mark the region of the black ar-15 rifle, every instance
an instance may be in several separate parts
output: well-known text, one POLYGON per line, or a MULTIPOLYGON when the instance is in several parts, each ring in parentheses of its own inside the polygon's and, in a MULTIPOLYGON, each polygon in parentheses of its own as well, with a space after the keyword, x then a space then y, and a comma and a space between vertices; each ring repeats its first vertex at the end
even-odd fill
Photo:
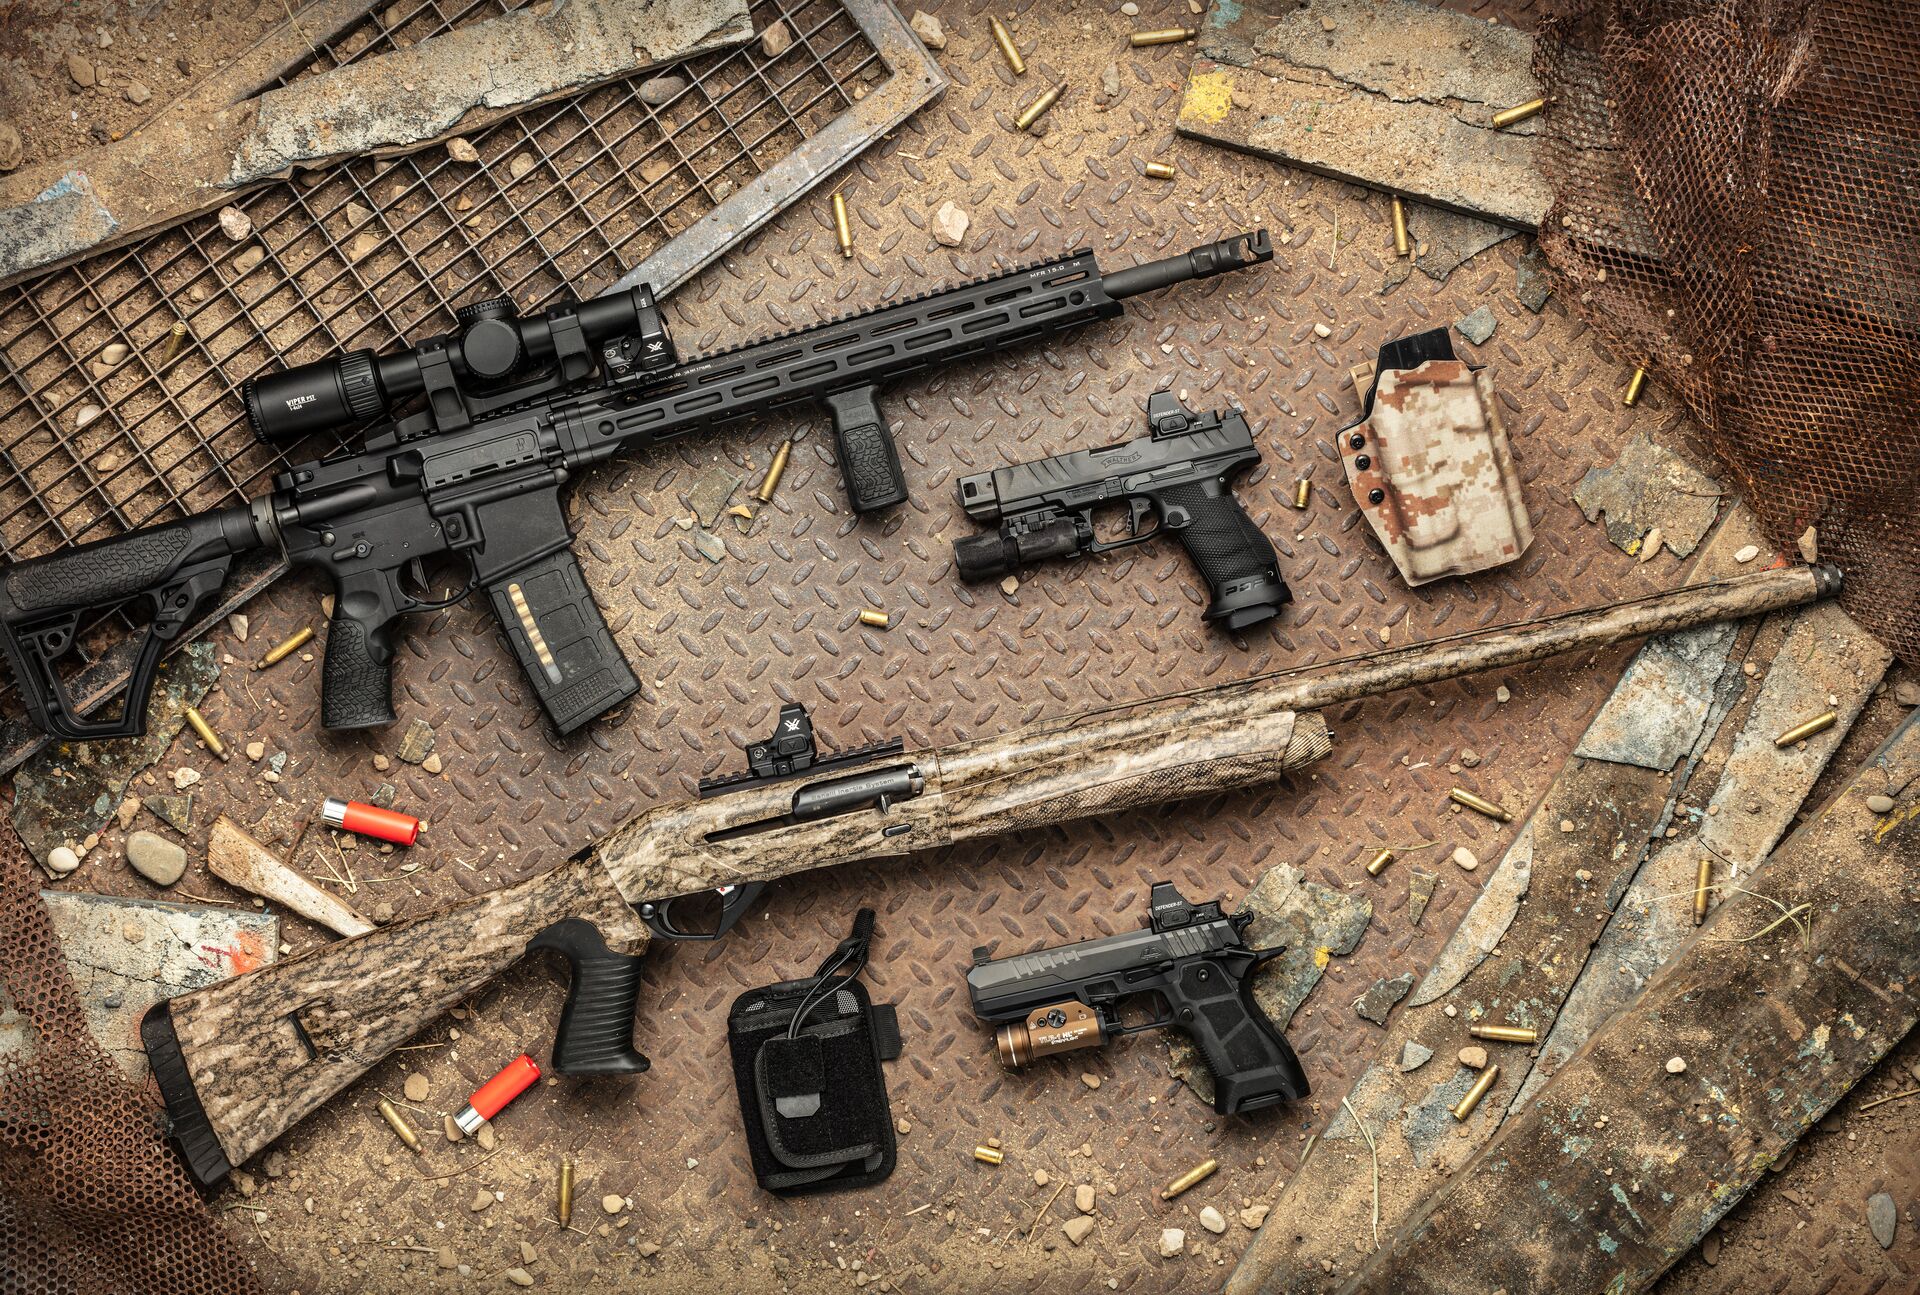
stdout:
POLYGON ((322 724, 334 730, 390 724, 393 624, 400 616, 445 605, 409 591, 424 587, 423 558, 463 553, 471 566, 467 593, 483 588, 548 716, 564 735, 625 700, 640 687, 612 640, 574 558, 559 489, 578 472, 619 453, 793 406, 821 402, 833 417, 837 453, 855 512, 874 512, 907 498, 899 461, 875 396, 877 384, 1120 314, 1122 298, 1272 259, 1264 229, 1139 266, 1104 274, 1086 251, 679 364, 664 318, 647 286, 517 320, 504 299, 462 308, 460 331, 389 356, 361 350, 247 383, 244 395, 255 434, 278 443, 383 417, 398 403, 423 396, 424 408, 372 428, 361 451, 298 465, 277 476, 272 493, 244 504, 0 568, 0 638, 32 720, 46 733, 71 740, 131 736, 143 732, 147 693, 164 645, 179 636, 221 584, 236 553, 278 546, 292 564, 326 571, 337 593, 323 671, 322 724), (55 663, 72 648, 82 616, 145 595, 154 614, 118 718, 85 719, 72 702, 55 663))

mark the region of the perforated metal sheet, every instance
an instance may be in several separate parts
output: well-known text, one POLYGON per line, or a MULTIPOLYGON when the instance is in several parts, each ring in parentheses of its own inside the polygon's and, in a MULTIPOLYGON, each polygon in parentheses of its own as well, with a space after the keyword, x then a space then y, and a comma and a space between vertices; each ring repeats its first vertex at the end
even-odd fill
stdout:
MULTIPOLYGON (((1176 140, 1172 129, 1188 48, 1126 49, 1127 21, 1104 11, 1029 11, 1012 22, 1030 71, 1010 77, 978 11, 943 4, 951 92, 847 174, 858 255, 841 259, 824 195, 791 210, 670 303, 681 343, 700 350, 1083 244, 1117 265, 1264 223, 1276 233, 1272 269, 1129 301, 1126 316, 1047 349, 1016 351, 883 394, 907 462, 914 503, 876 522, 850 518, 820 420, 783 420, 597 473, 573 497, 585 570, 647 692, 616 720, 556 743, 482 607, 463 605, 408 627, 397 676, 400 715, 433 724, 445 773, 372 765, 399 737, 318 733, 319 662, 296 659, 262 675, 232 665, 203 709, 222 732, 290 755, 279 784, 180 747, 174 760, 203 770, 194 846, 218 808, 285 846, 323 795, 370 795, 384 780, 432 826, 405 860, 307 838, 297 863, 312 876, 353 867, 360 907, 411 913, 531 875, 648 804, 692 795, 699 776, 740 767, 739 742, 765 735, 782 700, 806 701, 824 738, 845 746, 896 734, 918 747, 1001 730, 1043 715, 1616 598, 1680 582, 1671 558, 1638 567, 1581 519, 1570 489, 1639 427, 1675 418, 1657 390, 1631 411, 1616 402, 1628 370, 1553 304, 1536 318, 1512 296, 1514 245, 1493 250, 1436 287, 1422 276, 1378 297, 1392 239, 1379 197, 1176 140), (948 545, 974 530, 952 498, 955 477, 998 463, 1137 435, 1147 393, 1166 385, 1197 406, 1244 403, 1268 464, 1239 495, 1275 543, 1298 602, 1242 646, 1201 627, 1202 592, 1178 551, 1151 545, 1129 561, 1048 568, 1010 594, 956 583, 948 545), (1345 373, 1392 336, 1449 323, 1485 303, 1500 321, 1492 341, 1461 352, 1492 366, 1538 533, 1524 560, 1501 572, 1406 592, 1346 498, 1331 437, 1358 409, 1345 373), (675 524, 695 483, 714 471, 757 477, 787 433, 800 438, 778 499, 711 565, 675 524), (1070 85, 1041 139, 1010 131, 1019 107, 1062 74, 1070 85), (963 248, 938 247, 928 220, 950 198, 972 216, 963 248), (1110 60, 1124 91, 1104 112, 1093 100, 1110 60), (1296 475, 1316 482, 1308 511, 1290 507, 1296 475), (895 615, 890 632, 856 623, 868 605, 895 615), (1178 166, 1171 184, 1141 176, 1153 158, 1178 166)), ((497 1154, 432 1139, 416 1164, 371 1111, 415 1069, 432 1081, 416 1122, 428 1130, 514 1052, 547 1048, 565 989, 558 964, 531 963, 285 1140, 286 1162, 235 1210, 236 1231, 275 1289, 309 1292, 455 1282, 435 1261, 441 1247, 496 1286, 530 1240, 535 1282, 553 1290, 644 1280, 669 1290, 845 1289, 864 1273, 896 1290, 1170 1290, 1219 1284, 1251 1235, 1235 1217, 1243 1200, 1268 1200, 1380 1037, 1348 1004, 1377 978, 1427 966, 1482 878, 1444 861, 1457 843, 1494 859, 1512 830, 1446 808, 1456 783, 1519 810, 1541 791, 1619 672, 1618 652, 1373 701, 1332 715, 1337 747, 1311 781, 785 883, 727 941, 650 952, 637 1039, 655 1067, 635 1080, 543 1085, 499 1118, 497 1154), (1008 1077, 967 1010, 961 975, 976 944, 1010 952, 1136 926, 1150 881, 1171 877, 1192 897, 1237 897, 1280 860, 1374 900, 1374 921, 1353 958, 1336 960, 1291 1033, 1318 1093, 1296 1110, 1222 1122, 1166 1077, 1165 1051, 1150 1036, 1008 1077), (890 1068, 902 1159, 883 1191, 784 1203, 754 1189, 725 1060, 725 1010, 741 989, 812 970, 863 903, 880 910, 872 988, 899 1005, 907 1054, 890 1068), (1080 1248, 1060 1236, 1072 1190, 1023 1238, 1055 1187, 1036 1187, 1033 1171, 1098 1185, 1097 1226, 1080 1248), (1405 920, 1408 863, 1444 874, 1422 928, 1405 920), (574 1234, 552 1224, 554 1177, 568 1155, 580 1173, 574 1234), (1210 1155, 1221 1171, 1175 1203, 1159 1201, 1160 1185, 1210 1155), (1427 842, 1374 880, 1360 866, 1377 846, 1427 842), (1163 1262, 1155 1247, 1163 1226, 1186 1229, 1188 1254, 1163 1262), (1193 1216, 1207 1203, 1231 1220, 1216 1239, 1193 1216), (621 1228, 598 1205, 609 1191, 632 1199, 621 1228), (990 1137, 1008 1151, 997 1169, 969 1155, 990 1137), (472 1211, 480 1187, 504 1199, 472 1211)), ((323 625, 316 587, 289 581, 254 603, 251 642, 218 641, 243 662, 301 624, 323 625)), ((91 887, 134 886, 110 857, 95 855, 78 878, 91 887)), ((1179 24, 1186 6, 1146 4, 1140 28, 1179 24)), ((198 870, 181 887, 228 895, 198 870)))

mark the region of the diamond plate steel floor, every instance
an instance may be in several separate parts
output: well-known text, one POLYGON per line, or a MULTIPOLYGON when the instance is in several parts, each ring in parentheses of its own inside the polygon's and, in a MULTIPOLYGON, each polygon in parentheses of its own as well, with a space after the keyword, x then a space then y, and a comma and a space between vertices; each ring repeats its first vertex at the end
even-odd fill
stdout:
MULTIPOLYGON (((584 482, 571 501, 587 575, 647 691, 616 720, 556 743, 488 616, 472 603, 409 626, 397 673, 399 712, 433 724, 445 772, 373 767, 400 737, 320 733, 318 656, 254 674, 244 664, 300 624, 324 625, 317 586, 285 582, 250 608, 253 630, 203 708, 220 732, 291 754, 277 785, 243 758, 223 767, 183 744, 157 772, 198 767, 195 847, 220 809, 284 846, 324 795, 368 795, 384 780, 432 827, 404 860, 308 837, 299 866, 311 875, 352 865, 361 910, 419 911, 541 871, 648 804, 691 795, 699 776, 735 768, 784 700, 803 700, 836 746, 900 734, 911 748, 1001 731, 1040 717, 1480 625, 1508 622, 1680 583, 1671 558, 1639 567, 1581 518, 1570 489, 1640 426, 1672 424, 1676 408, 1657 390, 1631 411, 1617 401, 1628 371, 1553 302, 1536 317, 1512 293, 1519 239, 1485 253, 1438 286, 1421 275, 1379 296, 1392 242, 1380 196, 1176 139, 1171 128, 1191 47, 1126 48, 1125 31, 1190 21, 1187 4, 1026 11, 1012 23, 1030 66, 1016 81, 993 48, 984 9, 942 3, 950 93, 844 174, 858 254, 838 255, 826 192, 790 211, 671 299, 681 347, 695 352, 1084 245, 1115 266, 1263 224, 1276 235, 1273 267, 1130 301, 1125 317, 1043 350, 1021 350, 884 393, 909 469, 914 502, 879 522, 850 517, 820 421, 789 420, 632 462, 584 482), (1201 627, 1202 592, 1182 554, 1156 544, 1125 560, 1051 567, 1009 594, 956 581, 949 544, 974 530, 952 497, 956 476, 1004 462, 1139 435, 1146 395, 1164 386, 1200 407, 1243 402, 1268 461, 1240 497, 1275 543, 1297 600, 1278 623, 1234 643, 1201 627), (1393 336, 1450 323, 1485 304, 1500 322, 1490 342, 1461 353, 1492 366, 1538 532, 1526 558, 1505 572, 1406 591, 1345 494, 1331 437, 1358 412, 1346 371, 1393 336), (756 480, 788 433, 801 438, 777 498, 713 565, 675 523, 695 482, 718 470, 756 480), (1011 131, 1019 106, 1061 75, 1070 86, 1040 139, 1011 131), (930 213, 949 198, 972 215, 964 247, 938 246, 930 213), (1094 102, 1109 61, 1124 87, 1116 104, 1094 102), (894 614, 890 632, 858 624, 862 606, 894 614), (1307 511, 1290 507, 1298 475, 1316 483, 1307 511), (1141 175, 1153 158, 1179 168, 1172 183, 1141 175)), ((429 1128, 518 1050, 545 1052, 564 992, 558 964, 532 962, 290 1136, 250 1195, 221 1197, 272 1288, 305 1292, 466 1284, 436 1261, 442 1246, 490 1289, 521 1263, 547 1289, 650 1279, 663 1289, 816 1288, 1160 1290, 1219 1284, 1252 1235, 1235 1217, 1244 1202, 1268 1200, 1377 1042, 1349 1003, 1377 978, 1425 967, 1483 879, 1444 862, 1455 844, 1494 859, 1512 831, 1446 806, 1456 783, 1519 810, 1540 793, 1618 672, 1619 650, 1343 708, 1333 757, 1296 785, 784 883, 729 940, 650 953, 637 1041, 655 1067, 632 1081, 543 1085, 500 1117, 496 1153, 434 1137, 416 1165, 372 1112, 415 1069, 432 1083, 415 1121, 429 1128), (1374 922, 1354 957, 1336 960, 1291 1033, 1319 1095, 1291 1112, 1222 1121, 1167 1076, 1165 1048, 1148 1036, 1009 1077, 968 1012, 960 978, 975 944, 1008 952, 1137 926, 1150 881, 1171 877, 1191 896, 1236 898, 1280 861, 1374 900, 1374 922), (788 1203, 754 1189, 725 1057, 726 1006, 744 988, 810 970, 864 902, 881 913, 871 986, 899 1005, 907 1052, 890 1070, 902 1159, 884 1191, 788 1203), (1422 842, 1443 883, 1421 929, 1406 922, 1407 861, 1370 880, 1360 866, 1377 846, 1422 842), (1098 1186, 1097 1225, 1083 1247, 1061 1238, 1071 1190, 1023 1237, 1048 1198, 1033 1172, 1098 1186), (552 1224, 554 1180, 563 1155, 580 1167, 574 1233, 552 1224), (1221 1171, 1171 1204, 1157 1187, 1209 1155, 1221 1171), (1156 1243, 1163 1226, 1186 1228, 1187 1254, 1162 1261, 1156 1243), (969 1149, 992 1136, 1006 1145, 1004 1166, 976 1164, 969 1149), (1217 1238, 1194 1218, 1209 1203, 1230 1218, 1217 1238), (616 1219, 601 1211, 604 1193, 632 1198, 616 1219), (477 1188, 503 1197, 474 1211, 477 1188)), ((105 850, 76 879, 97 890, 139 888, 105 850)), ((197 868, 179 890, 231 897, 197 868)), ((296 951, 326 938, 288 919, 296 951)))

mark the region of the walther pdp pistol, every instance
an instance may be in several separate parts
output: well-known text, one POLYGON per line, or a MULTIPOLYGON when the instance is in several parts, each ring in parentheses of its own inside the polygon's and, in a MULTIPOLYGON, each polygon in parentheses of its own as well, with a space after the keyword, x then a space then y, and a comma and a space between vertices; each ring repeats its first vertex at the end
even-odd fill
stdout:
POLYGON ((1290 598, 1270 543, 1239 505, 1231 490, 1231 479, 1259 463, 1260 455, 1244 417, 1232 410, 1200 417, 1185 409, 1171 392, 1151 394, 1146 405, 1150 436, 1107 447, 1083 450, 966 477, 959 482, 960 501, 975 521, 1000 523, 996 533, 956 540, 953 555, 963 581, 995 580, 1037 560, 1108 553, 1166 534, 1179 541, 1194 560, 1211 595, 1204 618, 1234 632, 1271 619, 1290 598), (1128 537, 1107 542, 1096 538, 1092 516, 1094 508, 1125 500, 1129 506, 1128 537), (1158 525, 1141 530, 1150 515, 1158 525))
POLYGON ((338 594, 323 668, 322 725, 335 730, 390 724, 395 622, 483 589, 553 726, 564 735, 628 699, 640 686, 615 645, 574 557, 561 490, 582 471, 617 455, 779 411, 823 406, 832 419, 836 452, 856 514, 896 506, 908 497, 898 458, 875 395, 878 384, 1053 336, 1073 326, 1121 315, 1123 298, 1272 260, 1267 232, 1257 230, 1138 266, 1105 273, 1085 250, 682 363, 649 288, 643 286, 517 319, 505 298, 462 307, 458 331, 388 355, 359 350, 249 381, 243 394, 255 434, 280 446, 369 424, 363 449, 291 466, 260 499, 0 568, 0 640, 34 724, 52 736, 80 741, 142 733, 148 692, 163 647, 183 635, 220 588, 234 555, 253 549, 279 550, 293 566, 323 571, 338 594), (126 702, 118 718, 85 718, 55 666, 75 646, 82 618, 144 597, 154 618, 133 660, 126 702), (446 600, 425 595, 424 559, 464 558, 471 572, 465 589, 446 600))
POLYGON ((1004 1067, 1017 1071, 1036 1058, 1102 1045, 1115 1036, 1171 1026, 1187 1033, 1198 1047, 1214 1079, 1215 1110, 1229 1116, 1308 1096, 1309 1085, 1294 1052, 1252 997, 1253 973, 1284 949, 1249 950, 1242 937, 1252 912, 1225 915, 1218 901, 1192 906, 1169 881, 1151 887, 1148 924, 1145 930, 994 960, 978 949, 967 982, 975 1015, 995 1027, 996 1050, 1004 1067), (1161 1011, 1153 1020, 1127 1025, 1121 1015, 1127 999, 1152 995, 1161 1011))

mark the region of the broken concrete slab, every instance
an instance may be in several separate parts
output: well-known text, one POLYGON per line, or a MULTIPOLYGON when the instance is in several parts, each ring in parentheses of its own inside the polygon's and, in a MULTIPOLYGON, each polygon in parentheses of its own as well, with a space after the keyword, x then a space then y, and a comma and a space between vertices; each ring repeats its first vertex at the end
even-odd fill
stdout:
POLYGON ((199 704, 219 675, 215 649, 210 643, 195 643, 160 666, 147 708, 147 731, 144 737, 91 743, 55 742, 21 766, 14 777, 13 823, 31 855, 44 862, 53 847, 79 842, 111 819, 134 777, 161 758, 185 724, 184 709, 199 704))
MULTIPOLYGON (((196 95, 159 113, 138 132, 83 156, 0 176, 0 287, 227 204, 235 194, 303 168, 321 167, 346 157, 399 155, 432 146, 454 133, 471 134, 534 105, 706 51, 742 43, 754 35, 745 0, 574 0, 566 5, 527 6, 413 45, 295 79, 248 98, 259 85, 233 87, 233 97, 213 104, 196 95)), ((304 27, 298 39, 282 29, 283 44, 310 49, 304 27)))
POLYGON ((1548 262, 1544 253, 1537 245, 1533 245, 1516 261, 1514 290, 1517 298, 1531 313, 1540 314, 1552 294, 1553 285, 1548 262))
MULTIPOLYGON (((1281 863, 1266 871, 1246 896, 1242 905, 1256 914, 1244 936, 1250 948, 1285 947, 1286 951, 1255 974, 1253 989, 1255 1001, 1277 1028, 1283 1031, 1319 981, 1330 958, 1351 953, 1364 935, 1372 914, 1371 901, 1306 880, 1301 869, 1281 863)), ((1170 1072, 1209 1105, 1214 1097, 1211 1075, 1194 1046, 1184 1035, 1172 1034, 1168 1039, 1170 1072)))
POLYGON ((1437 1186, 1348 1284, 1354 1290, 1642 1291, 1648 1288, 1731 1208, 1915 1026, 1920 1000, 1900 988, 1920 981, 1920 943, 1914 942, 1910 897, 1920 889, 1920 715, 1911 715, 1842 790, 1755 871, 1751 887, 1788 907, 1811 906, 1811 943, 1789 925, 1756 942, 1745 939, 1779 914, 1769 903, 1744 895, 1722 905, 1631 1008, 1610 1018, 1528 1107, 1514 1114, 1474 1159, 1437 1186), (1866 793, 1898 787, 1896 813, 1877 817, 1864 808, 1866 793), (1671 1055, 1685 1058, 1684 1071, 1663 1064, 1671 1055))
POLYGON ((1516 227, 1536 228, 1550 205, 1551 193, 1535 162, 1535 122, 1495 131, 1490 118, 1498 111, 1540 96, 1531 71, 1532 39, 1521 31, 1407 0, 1320 0, 1312 6, 1287 6, 1277 14, 1254 5, 1214 5, 1204 22, 1176 127, 1180 133, 1516 227))
POLYGON ((1651 639, 1637 655, 1582 737, 1575 751, 1577 756, 1629 764, 1660 771, 1671 770, 1697 744, 1715 700, 1717 682, 1729 668, 1729 656, 1739 631, 1738 624, 1722 623, 1651 639))
POLYGON ((1643 429, 1631 439, 1609 467, 1589 469, 1575 489, 1573 497, 1591 523, 1605 514, 1608 540, 1629 554, 1639 554, 1641 539, 1657 525, 1665 546, 1679 557, 1689 557, 1717 518, 1718 500, 1726 494, 1717 481, 1676 452, 1656 442, 1643 429))
POLYGON ((1416 269, 1435 282, 1442 282, 1463 263, 1487 248, 1519 235, 1519 231, 1510 227, 1420 203, 1411 203, 1407 211, 1410 236, 1417 254, 1410 257, 1395 257, 1389 263, 1383 277, 1382 293, 1404 282, 1416 269))
MULTIPOLYGON (((132 1081, 143 1082, 149 1069, 138 1031, 139 1020, 153 1003, 248 971, 275 960, 280 940, 277 916, 206 906, 129 899, 70 892, 42 891, 42 896, 93 1036, 132 1081)), ((36 1043, 24 1019, 0 991, 0 1056, 29 1058, 36 1043)))

